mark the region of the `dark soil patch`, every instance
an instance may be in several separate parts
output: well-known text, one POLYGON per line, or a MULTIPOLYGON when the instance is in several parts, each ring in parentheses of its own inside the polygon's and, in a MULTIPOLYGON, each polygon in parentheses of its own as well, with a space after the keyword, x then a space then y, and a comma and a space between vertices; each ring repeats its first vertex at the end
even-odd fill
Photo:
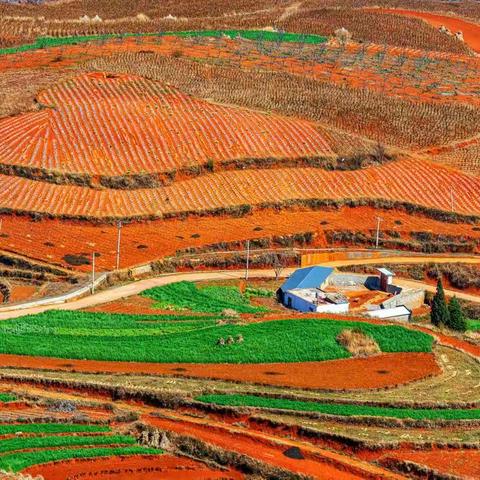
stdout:
POLYGON ((283 452, 284 455, 289 458, 298 460, 302 460, 305 458, 301 451, 298 447, 294 447, 294 446, 289 448, 283 452))

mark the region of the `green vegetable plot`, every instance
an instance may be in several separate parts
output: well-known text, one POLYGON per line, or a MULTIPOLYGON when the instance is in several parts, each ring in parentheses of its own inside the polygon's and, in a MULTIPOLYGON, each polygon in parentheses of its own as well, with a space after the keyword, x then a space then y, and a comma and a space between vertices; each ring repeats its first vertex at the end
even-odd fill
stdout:
POLYGON ((407 329, 399 325, 380 325, 356 322, 315 319, 283 320, 243 324, 218 324, 215 317, 190 317, 126 315, 95 313, 76 311, 50 311, 34 316, 28 316, 0 322, 0 353, 43 356, 62 358, 123 361, 158 362, 234 363, 293 362, 319 361, 350 357, 350 353, 337 342, 336 338, 341 331, 348 328, 358 328, 374 339, 383 352, 431 352, 433 338, 426 333, 407 329), (219 338, 238 338, 240 334, 244 341, 223 345, 217 345, 219 338))
POLYGON ((226 36, 233 38, 239 37, 245 39, 257 41, 295 43, 316 44, 325 43, 328 37, 310 34, 299 34, 295 33, 247 30, 206 30, 204 31, 180 31, 145 33, 108 34, 64 37, 39 37, 34 43, 11 47, 1 48, 0 55, 5 54, 11 54, 41 49, 92 42, 96 42, 135 37, 153 37, 174 36, 186 38, 193 37, 211 37, 216 38, 226 36))
POLYGON ((70 449, 60 450, 44 450, 28 452, 16 452, 11 454, 0 456, 0 469, 17 472, 31 466, 54 461, 75 459, 105 457, 127 455, 157 455, 163 452, 160 450, 138 446, 131 446, 127 447, 101 448, 70 449))
POLYGON ((197 400, 207 403, 211 403, 228 406, 238 406, 281 409, 298 411, 315 412, 326 414, 345 416, 369 416, 390 417, 403 419, 434 420, 449 420, 480 419, 480 409, 435 409, 401 408, 391 408, 370 406, 337 404, 325 404, 313 402, 270 398, 245 395, 205 395, 197 398, 197 400))
POLYGON ((6 424, 0 425, 0 435, 16 434, 21 432, 26 433, 50 434, 57 433, 91 433, 106 432, 110 431, 110 427, 101 425, 68 424, 46 423, 28 423, 24 424, 6 424))
POLYGON ((153 288, 142 292, 142 296, 154 299, 157 302, 155 306, 161 309, 183 310, 187 309, 195 312, 212 313, 220 313, 226 309, 233 309, 240 313, 253 313, 265 311, 265 308, 257 307, 251 305, 249 299, 254 293, 248 292, 243 296, 237 287, 228 287, 210 286, 199 288, 192 282, 183 281, 153 288))

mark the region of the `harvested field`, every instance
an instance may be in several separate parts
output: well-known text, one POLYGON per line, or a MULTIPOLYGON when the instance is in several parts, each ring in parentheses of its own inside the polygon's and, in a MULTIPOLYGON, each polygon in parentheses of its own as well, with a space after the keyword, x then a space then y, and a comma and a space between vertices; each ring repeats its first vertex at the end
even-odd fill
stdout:
POLYGON ((448 28, 453 33, 460 31, 462 32, 465 41, 475 52, 480 53, 480 25, 466 21, 460 18, 452 16, 440 15, 427 12, 398 9, 380 9, 379 11, 383 13, 391 13, 397 15, 404 15, 408 17, 419 18, 423 20, 437 28, 441 27, 442 25, 448 28))
POLYGON ((176 457, 169 455, 163 455, 159 457, 144 457, 138 456, 130 457, 126 456, 104 459, 67 461, 28 468, 23 472, 33 475, 41 475, 48 480, 75 480, 88 476, 94 476, 103 480, 129 480, 133 478, 145 480, 158 480, 161 476, 163 480, 239 480, 243 478, 242 474, 231 471, 216 471, 202 464, 183 457, 176 457))
POLYGON ((204 167, 211 161, 211 170, 217 163, 250 160, 255 166, 255 160, 269 158, 292 159, 335 155, 325 139, 310 123, 216 105, 187 96, 172 88, 159 83, 127 75, 87 74, 57 85, 38 96, 38 102, 46 107, 42 111, 6 119, 0 122, 0 164, 40 170, 60 174, 92 176, 121 176, 129 174, 170 173, 180 169, 204 167))
POLYGON ((224 380, 237 382, 311 389, 342 390, 351 390, 385 388, 420 380, 426 377, 438 375, 440 370, 432 354, 424 353, 390 353, 363 359, 350 359, 319 362, 250 364, 246 369, 244 365, 226 364, 210 364, 206 365, 186 363, 175 364, 122 362, 103 362, 83 360, 67 360, 9 355, 0 355, 0 360, 4 367, 14 367, 96 373, 123 373, 188 377, 224 380))
MULTIPOLYGON (((475 98, 478 87, 478 62, 465 59, 459 63, 455 60, 432 59, 405 52, 391 52, 375 46, 366 51, 357 45, 351 55, 344 55, 344 50, 332 48, 325 53, 313 51, 310 61, 299 62, 294 58, 286 63, 281 54, 279 58, 270 58, 265 67, 264 62, 243 65, 241 60, 225 67, 225 61, 208 62, 188 58, 188 48, 184 58, 174 59, 152 54, 126 55, 86 62, 85 69, 101 71, 124 72, 145 76, 173 84, 185 92, 222 103, 231 104, 308 119, 399 148, 425 148, 472 136, 477 133, 475 120, 479 112, 471 106, 444 100, 456 96, 460 88, 457 69, 462 71, 467 86, 463 95, 463 82, 460 98, 468 103, 470 98, 475 98), (438 73, 433 73, 432 81, 416 80, 419 70, 427 69, 439 60, 438 73), (354 66, 359 59, 372 57, 374 66, 354 66), (254 86, 263 92, 261 96, 251 95, 254 86), (438 84, 437 77, 445 79, 438 84)), ((227 61, 232 55, 226 51, 227 61)))
MULTIPOLYGON (((159 42, 155 39, 127 39, 121 42, 108 41, 99 45, 75 45, 0 57, 0 67, 5 70, 49 66, 54 70, 74 66, 84 71, 114 72, 140 75, 174 85, 184 92, 217 102, 308 119, 377 141, 403 148, 422 148, 468 137, 476 133, 478 111, 459 102, 476 103, 478 84, 478 60, 463 56, 445 56, 411 50, 400 51, 386 47, 353 45, 345 49, 333 46, 307 47, 305 53, 287 45, 271 52, 261 46, 229 40, 201 41, 196 43, 189 39, 180 44, 178 39, 166 37, 159 42), (252 94, 256 89, 263 91, 261 96, 252 94)), ((368 141, 354 137, 348 140, 361 147, 361 152, 369 148, 368 141)), ((7 98, 9 104, 16 100, 7 98)), ((340 139, 342 134, 333 135, 340 139)))
POLYGON ((382 463, 387 463, 390 458, 408 462, 427 467, 438 474, 451 475, 463 478, 480 478, 480 450, 443 450, 425 451, 402 451, 389 453, 385 459, 382 459, 382 463))
POLYGON ((480 187, 480 179, 447 168, 424 162, 420 163, 412 160, 403 160, 354 172, 331 172, 309 168, 233 171, 207 175, 173 184, 163 188, 128 191, 118 190, 95 190, 83 187, 50 184, 16 177, 0 176, 0 187, 5 190, 0 205, 3 211, 36 213, 55 217, 99 219, 118 218, 138 218, 156 216, 173 216, 190 212, 204 214, 214 211, 227 213, 229 209, 241 209, 248 205, 247 211, 253 206, 287 204, 312 201, 377 200, 408 203, 431 209, 451 211, 451 186, 455 184, 455 213, 471 215, 480 215, 480 200, 476 194, 480 187), (271 185, 278 186, 272 190, 271 185), (428 183, 422 181, 428 178, 428 183))

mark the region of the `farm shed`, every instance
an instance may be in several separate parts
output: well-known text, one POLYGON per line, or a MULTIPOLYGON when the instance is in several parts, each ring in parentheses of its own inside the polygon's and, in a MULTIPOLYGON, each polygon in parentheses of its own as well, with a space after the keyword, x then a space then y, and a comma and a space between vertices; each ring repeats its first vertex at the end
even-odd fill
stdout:
POLYGON ((407 322, 411 320, 412 311, 403 305, 395 307, 391 308, 381 308, 369 311, 367 313, 368 316, 381 319, 403 321, 407 322))
POLYGON ((333 272, 333 268, 330 267, 314 266, 313 267, 309 267, 297 269, 281 286, 280 289, 283 293, 293 289, 324 288, 328 283, 328 279, 333 272))
POLYGON ((349 309, 349 302, 347 298, 340 294, 333 294, 324 292, 318 288, 294 288, 296 289, 287 290, 284 295, 285 305, 298 311, 304 312, 327 313, 346 313, 349 309))
POLYGON ((385 268, 379 268, 377 269, 380 274, 380 290, 384 291, 385 292, 389 292, 390 289, 393 282, 393 277, 395 274, 387 269, 385 268))

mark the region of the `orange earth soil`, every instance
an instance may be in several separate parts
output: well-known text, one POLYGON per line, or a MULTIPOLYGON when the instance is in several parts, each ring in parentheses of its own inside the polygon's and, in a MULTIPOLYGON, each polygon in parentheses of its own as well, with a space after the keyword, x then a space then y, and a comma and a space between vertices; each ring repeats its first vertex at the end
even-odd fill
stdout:
POLYGON ((134 362, 114 362, 87 360, 61 359, 45 357, 34 357, 6 354, 0 354, 0 361, 3 367, 13 367, 96 373, 128 373, 206 378, 272 385, 318 389, 347 390, 381 388, 396 386, 442 373, 432 353, 389 353, 365 358, 354 358, 317 362, 248 364, 248 368, 243 364, 146 363, 134 362))
POLYGON ((55 85, 38 96, 39 103, 56 107, 0 120, 0 163, 48 170, 58 172, 113 176, 164 172, 216 162, 261 158, 296 158, 335 155, 326 140, 311 122, 210 103, 184 94, 174 88, 161 83, 130 75, 92 74, 81 75, 55 85))
POLYGON ((87 477, 94 477, 100 480, 129 480, 133 479, 150 480, 207 480, 240 480, 244 478, 242 474, 230 470, 226 471, 216 471, 202 464, 183 457, 176 457, 166 454, 156 456, 137 456, 115 457, 92 459, 81 459, 44 464, 31 467, 23 471, 34 476, 41 475, 46 480, 77 480, 87 477))
POLYGON ((463 33, 465 42, 476 52, 480 53, 480 25, 451 16, 439 15, 426 12, 408 10, 398 9, 375 9, 375 11, 379 11, 383 13, 389 13, 403 15, 411 17, 420 18, 426 21, 430 24, 438 28, 442 26, 442 25, 448 28, 453 34, 459 31, 463 33))
POLYGON ((309 167, 266 169, 251 169, 213 173, 177 182, 164 187, 132 190, 94 189, 80 186, 60 185, 0 174, 0 186, 3 190, 0 200, 0 207, 15 212, 31 212, 72 218, 139 218, 153 216, 176 216, 191 212, 203 213, 220 209, 298 201, 340 201, 346 199, 357 201, 361 200, 403 202, 437 210, 452 211, 452 185, 455 185, 453 208, 457 214, 480 215, 480 199, 477 193, 480 189, 480 178, 434 163, 409 159, 403 159, 378 166, 352 171, 330 171, 309 167))
POLYGON ((412 97, 442 102, 462 101, 476 102, 475 87, 478 83, 475 73, 480 66, 478 59, 464 55, 429 52, 406 48, 372 45, 368 46, 352 43, 347 46, 345 51, 338 54, 333 53, 338 46, 329 45, 322 62, 311 61, 317 56, 312 49, 312 59, 302 59, 280 54, 268 56, 263 54, 252 41, 242 44, 244 48, 238 49, 238 42, 224 39, 213 42, 206 40, 203 45, 190 39, 181 39, 174 37, 164 37, 160 43, 154 39, 146 37, 141 39, 124 39, 121 44, 116 41, 108 41, 103 44, 82 44, 0 56, 0 68, 6 70, 25 68, 45 67, 56 69, 67 67, 93 58, 106 57, 119 53, 147 51, 169 57, 176 51, 181 51, 184 58, 211 60, 224 65, 250 70, 263 69, 294 74, 300 74, 305 77, 323 80, 327 78, 330 83, 373 89, 389 95, 412 97), (441 78, 431 76, 438 72, 434 69, 422 71, 422 80, 413 74, 415 61, 422 57, 441 62, 446 74, 441 78), (466 67, 464 82, 461 92, 456 91, 454 68, 460 64, 466 67), (376 58, 380 51, 385 54, 381 71, 376 58), (362 51, 366 58, 360 63, 355 58, 362 51), (398 64, 400 58, 411 59, 411 64, 405 62, 398 64), (453 98, 445 93, 455 94, 453 98))
POLYGON ((11 292, 10 298, 10 302, 14 303, 16 302, 25 301, 32 298, 32 296, 38 291, 38 287, 34 285, 13 285, 11 292))
POLYGON ((401 452, 388 454, 388 457, 392 457, 398 459, 413 462, 417 464, 423 465, 434 470, 440 474, 455 475, 455 479, 459 477, 473 479, 480 478, 480 451, 472 449, 466 450, 451 450, 439 449, 441 450, 426 451, 412 450, 414 451, 401 452))
MULTIPOLYGON (((237 431, 231 431, 227 428, 219 428, 208 422, 201 424, 192 419, 182 421, 178 419, 173 420, 169 418, 159 418, 151 416, 143 416, 144 421, 153 426, 180 434, 194 437, 223 448, 228 445, 228 450, 247 455, 266 463, 318 479, 327 480, 349 480, 370 478, 370 468, 378 475, 378 468, 364 462, 360 468, 357 461, 345 456, 325 451, 323 455, 302 451, 305 458, 300 460, 287 457, 283 452, 289 447, 285 445, 278 446, 269 440, 258 435, 255 437, 246 433, 241 434, 237 431)), ((392 473, 390 478, 405 478, 392 473)))
MULTIPOLYGON (((174 254, 178 250, 216 243, 292 234, 310 231, 318 234, 310 248, 325 248, 327 244, 324 235, 325 230, 373 231, 376 226, 376 215, 383 217, 382 230, 398 231, 402 236, 412 231, 428 231, 440 234, 480 238, 480 231, 470 224, 449 224, 419 216, 415 216, 399 211, 382 211, 367 207, 314 211, 256 211, 252 214, 241 218, 225 217, 192 217, 185 220, 161 220, 128 224, 122 228, 121 249, 121 267, 125 268, 174 254)), ((115 225, 93 225, 83 222, 75 222, 45 219, 41 221, 34 221, 26 217, 14 216, 4 216, 0 241, 0 249, 24 255, 39 260, 69 267, 63 256, 84 253, 88 258, 95 252, 100 254, 96 261, 98 270, 112 270, 115 266, 117 230, 115 225)), ((90 265, 75 268, 86 271, 91 269, 90 265)))

